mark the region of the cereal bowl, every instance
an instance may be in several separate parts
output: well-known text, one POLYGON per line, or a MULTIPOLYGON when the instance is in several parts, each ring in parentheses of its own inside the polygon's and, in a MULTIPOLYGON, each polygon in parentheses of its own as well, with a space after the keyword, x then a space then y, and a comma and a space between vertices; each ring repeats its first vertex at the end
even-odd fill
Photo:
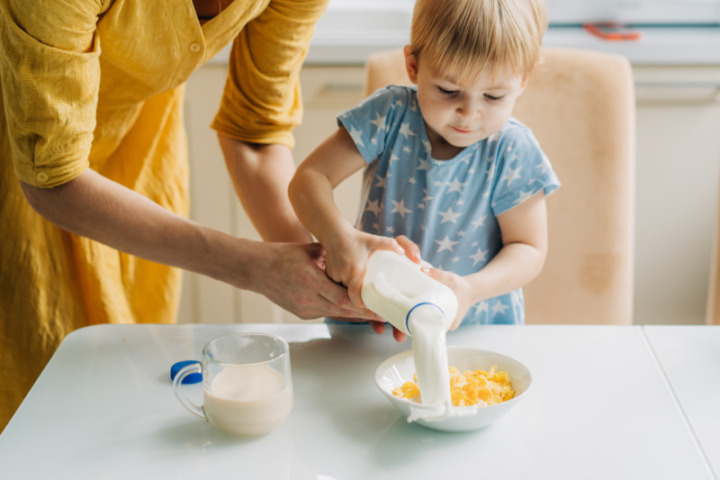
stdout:
POLYGON ((377 386, 395 407, 407 418, 408 422, 415 422, 432 429, 444 431, 470 431, 487 427, 504 415, 526 396, 532 382, 531 373, 522 363, 506 355, 482 349, 451 346, 447 348, 449 365, 457 367, 460 371, 471 370, 488 370, 495 365, 499 371, 506 371, 516 393, 513 398, 497 404, 485 406, 476 406, 452 407, 446 414, 441 407, 423 405, 415 401, 396 396, 392 393, 393 389, 412 379, 415 372, 415 368, 412 351, 403 352, 387 359, 376 370, 375 379, 377 386))

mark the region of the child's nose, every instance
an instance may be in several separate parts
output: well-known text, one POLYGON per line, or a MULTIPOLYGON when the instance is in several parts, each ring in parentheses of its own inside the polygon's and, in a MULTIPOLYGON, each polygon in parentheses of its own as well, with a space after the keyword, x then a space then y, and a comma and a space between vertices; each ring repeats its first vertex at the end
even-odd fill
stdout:
POLYGON ((481 112, 480 106, 480 102, 476 101, 473 99, 465 99, 457 106, 457 113, 462 116, 468 118, 472 117, 479 116, 481 112))

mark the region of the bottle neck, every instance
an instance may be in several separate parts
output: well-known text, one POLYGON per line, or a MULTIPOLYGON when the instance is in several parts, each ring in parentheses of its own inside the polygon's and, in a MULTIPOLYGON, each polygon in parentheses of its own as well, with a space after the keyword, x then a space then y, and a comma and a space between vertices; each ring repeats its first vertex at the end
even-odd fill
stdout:
POLYGON ((408 312, 405 319, 406 329, 411 335, 413 334, 412 319, 417 318, 431 319, 433 321, 439 322, 439 324, 444 326, 444 320, 445 316, 443 310, 436 304, 429 302, 422 302, 413 306, 408 312))

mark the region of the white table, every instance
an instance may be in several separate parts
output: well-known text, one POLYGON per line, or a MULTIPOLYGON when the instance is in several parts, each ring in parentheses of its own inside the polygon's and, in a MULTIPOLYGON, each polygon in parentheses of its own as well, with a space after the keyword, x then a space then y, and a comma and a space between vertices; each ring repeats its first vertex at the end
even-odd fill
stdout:
POLYGON ((716 478, 720 478, 720 326, 688 326, 680 327, 658 326, 645 326, 644 332, 666 375, 683 412, 705 455, 716 478))
POLYGON ((468 327, 448 335, 449 345, 478 346, 511 355, 527 365, 535 378, 529 395, 496 424, 481 432, 443 433, 405 422, 374 385, 374 371, 382 360, 411 346, 394 342, 389 335, 377 336, 366 325, 328 329, 323 325, 266 325, 180 326, 101 325, 78 330, 67 337, 0 438, 0 478, 144 479, 185 478, 301 479, 403 479, 445 478, 451 473, 459 478, 609 479, 710 479, 714 476, 641 327, 584 326, 504 326, 468 327), (254 330, 275 332, 290 341, 295 397, 294 409, 287 421, 267 436, 251 439, 229 437, 187 412, 174 397, 169 377, 171 363, 200 356, 201 347, 210 339, 229 332, 254 330))

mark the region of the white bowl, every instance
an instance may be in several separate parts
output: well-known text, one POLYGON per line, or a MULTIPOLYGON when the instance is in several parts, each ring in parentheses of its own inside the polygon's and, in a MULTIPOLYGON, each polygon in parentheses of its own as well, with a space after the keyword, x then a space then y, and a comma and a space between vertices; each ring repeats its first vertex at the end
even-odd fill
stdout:
POLYGON ((412 351, 403 352, 387 359, 376 370, 375 380, 378 387, 398 410, 410 421, 414 421, 428 428, 445 431, 468 431, 480 429, 489 426, 515 406, 527 394, 532 382, 531 373, 522 363, 508 356, 494 352, 475 348, 455 347, 449 346, 448 351, 449 365, 457 367, 461 372, 467 370, 488 370, 495 365, 499 371, 506 371, 516 393, 512 399, 493 405, 485 406, 451 407, 449 414, 437 419, 431 418, 437 415, 437 407, 422 405, 416 402, 393 395, 392 390, 407 381, 413 379, 415 368, 412 351))

